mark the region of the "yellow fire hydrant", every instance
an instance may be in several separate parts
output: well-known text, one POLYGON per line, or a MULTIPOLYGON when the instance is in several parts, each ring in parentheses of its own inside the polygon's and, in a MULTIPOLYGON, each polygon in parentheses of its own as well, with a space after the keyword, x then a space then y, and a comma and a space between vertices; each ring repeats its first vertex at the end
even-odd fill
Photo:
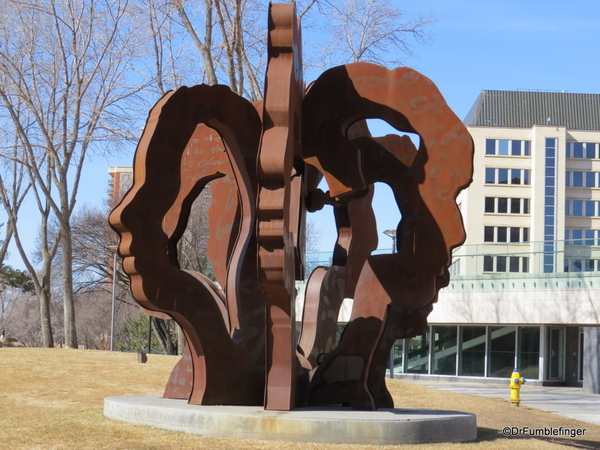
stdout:
POLYGON ((510 383, 510 403, 513 405, 518 407, 520 403, 520 393, 521 385, 525 383, 526 381, 519 373, 518 369, 514 369, 511 376, 510 383))

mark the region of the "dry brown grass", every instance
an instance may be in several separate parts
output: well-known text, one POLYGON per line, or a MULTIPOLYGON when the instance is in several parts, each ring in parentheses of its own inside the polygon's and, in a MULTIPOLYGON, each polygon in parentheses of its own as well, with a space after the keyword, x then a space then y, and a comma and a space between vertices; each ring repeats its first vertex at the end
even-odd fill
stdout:
MULTIPOLYGON (((160 430, 108 420, 102 414, 104 397, 123 395, 160 395, 172 368, 177 361, 176 357, 149 355, 148 364, 138 364, 135 354, 60 349, 0 348, 0 449, 175 449, 248 450, 252 449, 283 450, 383 450, 401 447, 314 444, 207 438, 199 436, 160 430)), ((580 422, 527 407, 513 408, 503 399, 478 397, 437 390, 391 379, 389 385, 398 407, 409 407, 465 411, 477 414, 479 439, 474 443, 410 446, 411 450, 432 449, 545 449, 572 448, 587 449, 600 448, 600 426, 580 422), (586 428, 585 436, 576 438, 503 438, 501 431, 504 426, 555 427, 586 428)))

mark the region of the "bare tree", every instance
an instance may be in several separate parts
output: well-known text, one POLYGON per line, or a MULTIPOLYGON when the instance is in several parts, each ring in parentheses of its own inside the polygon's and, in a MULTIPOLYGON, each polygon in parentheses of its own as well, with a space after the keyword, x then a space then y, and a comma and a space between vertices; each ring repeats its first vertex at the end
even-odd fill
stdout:
MULTIPOLYGON (((0 62, 0 99, 7 114, 3 117, 3 126, 12 128, 18 134, 24 153, 23 163, 27 169, 42 211, 42 227, 46 226, 51 213, 60 224, 60 232, 54 238, 60 243, 62 254, 62 288, 64 312, 65 342, 66 347, 77 347, 73 290, 71 217, 76 203, 82 168, 88 152, 115 144, 116 140, 132 136, 129 130, 133 128, 124 102, 143 87, 129 88, 126 78, 136 50, 136 34, 135 21, 129 16, 127 0, 43 0, 16 1, 4 0, 3 9, 10 25, 1 29, 0 62), (27 115, 17 114, 23 109, 27 110, 27 115)), ((48 247, 55 250, 54 243, 48 247)))
MULTIPOLYGON (((306 0, 297 2, 298 14, 305 24, 304 30, 310 34, 314 27, 318 32, 312 34, 309 45, 310 51, 307 59, 313 59, 320 47, 324 65, 328 66, 360 61, 399 64, 408 56, 413 56, 412 43, 425 43, 429 39, 428 26, 433 23, 433 18, 424 16, 409 18, 389 0, 306 0), (323 37, 329 37, 329 43, 323 43, 323 37)), ((233 91, 253 101, 262 99, 263 75, 266 62, 265 22, 267 3, 256 0, 205 0, 197 2, 173 0, 169 3, 163 0, 172 10, 171 16, 187 33, 202 58, 197 69, 202 71, 204 83, 213 84, 228 84, 233 91)))
POLYGON ((349 0, 335 1, 325 0, 321 2, 322 12, 328 16, 328 26, 327 30, 330 37, 329 43, 323 49, 326 62, 336 64, 363 61, 384 65, 389 64, 399 65, 408 57, 414 55, 411 42, 424 43, 430 39, 427 29, 434 21, 433 17, 420 15, 416 18, 407 18, 404 12, 390 4, 389 0, 349 0))
MULTIPOLYGON (((9 242, 14 242, 34 284, 39 303, 43 346, 52 346, 51 297, 52 264, 59 255, 65 344, 71 347, 77 346, 73 298, 103 276, 88 265, 85 273, 80 262, 73 261, 74 245, 72 224, 83 164, 90 153, 118 148, 123 139, 134 138, 138 128, 130 118, 139 118, 138 109, 132 114, 128 108, 136 93, 146 89, 162 94, 183 84, 201 82, 229 84, 233 90, 251 100, 262 98, 264 68, 266 63, 265 26, 266 3, 259 0, 204 0, 200 2, 177 0, 0 0, 0 153, 0 198, 7 215, 4 238, 0 250, 0 263, 4 260, 9 242), (39 210, 39 266, 26 252, 18 213, 27 194, 39 210), (139 58, 142 34, 146 37, 143 58, 139 58)), ((410 53, 409 39, 424 40, 430 18, 407 19, 387 0, 346 0, 341 3, 325 0, 298 0, 298 12, 306 22, 326 18, 336 38, 328 48, 338 63, 357 60, 387 61, 410 53)), ((182 266, 206 266, 193 247, 181 245, 182 266)))
MULTIPOLYGON (((113 267, 114 246, 117 237, 110 228, 106 219, 108 212, 105 208, 83 206, 73 217, 72 229, 73 237, 73 262, 75 291, 80 302, 78 328, 83 332, 83 340, 86 346, 98 348, 110 341, 105 338, 108 334, 113 277, 114 270, 116 284, 115 288, 116 316, 115 337, 119 336, 121 327, 128 317, 139 316, 141 309, 129 294, 127 277, 120 269, 119 264, 113 267)), ((152 329, 164 354, 173 354, 177 346, 175 338, 175 325, 161 319, 153 318, 152 329)), ((196 264, 191 269, 198 270, 198 261, 204 261, 198 253, 198 246, 191 243, 188 239, 194 239, 195 233, 191 233, 185 241, 186 255, 183 259, 196 264)))
MULTIPOLYGON (((195 59, 196 47, 188 41, 186 29, 177 21, 178 14, 174 4, 171 0, 147 0, 143 2, 136 2, 132 7, 136 12, 137 16, 144 19, 139 21, 138 26, 144 38, 141 52, 144 56, 134 69, 147 81, 146 92, 155 92, 162 97, 168 90, 176 89, 187 84, 197 84, 202 78, 202 73, 195 59)), ((149 102, 156 101, 152 97, 149 102)))
POLYGON ((0 268, 3 264, 8 254, 8 248, 13 236, 14 230, 13 222, 10 217, 17 217, 22 204, 32 184, 26 174, 26 168, 21 162, 20 154, 22 150, 19 141, 19 135, 12 136, 13 142, 11 146, 11 136, 3 135, 1 140, 8 145, 0 149, 0 201, 9 219, 7 224, 1 224, 4 229, 4 238, 0 244, 0 268))
MULTIPOLYGON (((51 319, 51 298, 50 283, 52 268, 52 263, 58 247, 58 241, 52 239, 47 225, 50 219, 50 208, 47 201, 39 197, 38 192, 34 191, 41 220, 39 232, 39 250, 42 267, 40 271, 36 271, 25 250, 19 231, 17 223, 21 206, 26 196, 33 184, 29 165, 27 164, 28 156, 24 149, 25 145, 23 139, 26 135, 28 129, 23 127, 13 128, 1 128, 5 137, 4 142, 11 142, 7 137, 11 134, 15 136, 13 144, 2 149, 2 167, 3 171, 0 177, 0 200, 8 218, 8 224, 4 241, 2 247, 2 261, 6 255, 8 241, 13 237, 19 253, 30 274, 38 300, 41 324, 40 328, 42 345, 46 347, 52 347, 54 342, 53 337, 51 319)), ((8 104, 6 110, 13 119, 12 123, 21 123, 26 124, 31 122, 31 117, 24 105, 18 103, 8 104)), ((0 88, 0 98, 7 98, 6 92, 0 88)))
POLYGON ((203 71, 204 81, 208 84, 228 84, 233 91, 253 101, 262 99, 262 74, 266 61, 265 31, 264 22, 266 3, 249 0, 204 0, 195 8, 187 6, 185 0, 173 0, 173 6, 180 24, 187 32, 202 58, 202 64, 197 68, 203 71))
POLYGON ((8 287, 2 293, 2 310, 0 313, 0 327, 6 330, 9 335, 16 338, 26 346, 40 346, 42 343, 40 337, 40 323, 38 315, 39 311, 35 297, 31 292, 24 292, 18 288, 8 287))
POLYGON ((183 269, 200 272, 214 280, 214 274, 208 258, 206 248, 209 237, 208 219, 209 209, 212 200, 210 183, 201 193, 192 206, 191 212, 186 229, 178 243, 177 252, 179 266, 183 269))

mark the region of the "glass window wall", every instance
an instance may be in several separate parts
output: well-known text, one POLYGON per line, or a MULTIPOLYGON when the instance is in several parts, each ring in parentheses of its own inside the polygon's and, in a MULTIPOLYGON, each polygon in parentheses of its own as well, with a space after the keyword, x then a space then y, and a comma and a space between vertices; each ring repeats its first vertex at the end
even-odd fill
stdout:
POLYGON ((406 340, 407 352, 407 373, 426 374, 429 372, 429 332, 406 340))
POLYGON ((515 367, 519 369, 523 377, 531 379, 539 379, 540 333, 540 326, 431 325, 424 335, 396 341, 394 348, 394 372, 411 374, 486 377, 508 378, 515 367))
POLYGON ((516 326, 496 326, 494 327, 489 327, 489 361, 488 376, 493 377, 509 377, 515 367, 516 326))
POLYGON ((405 340, 401 339, 396 341, 394 345, 394 349, 393 353, 394 357, 393 365, 394 369, 394 373, 402 373, 403 369, 404 341, 405 340))
POLYGON ((432 374, 456 375, 457 348, 457 326, 432 326, 432 333, 433 345, 432 374))
POLYGON ((537 326, 526 326, 522 327, 519 327, 519 345, 518 362, 517 366, 520 370, 521 375, 526 378, 535 379, 539 379, 539 362, 540 340, 540 328, 537 326))
POLYGON ((461 353, 459 375, 466 376, 485 376, 485 354, 486 326, 460 326, 461 340, 461 353))

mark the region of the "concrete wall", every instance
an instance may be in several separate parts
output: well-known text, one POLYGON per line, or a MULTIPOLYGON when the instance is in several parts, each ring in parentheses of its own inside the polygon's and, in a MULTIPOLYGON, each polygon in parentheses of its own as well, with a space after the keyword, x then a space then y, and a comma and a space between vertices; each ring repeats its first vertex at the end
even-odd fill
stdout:
POLYGON ((584 329, 584 341, 583 388, 583 392, 590 393, 600 394, 600 328, 596 327, 594 328, 590 327, 584 329))
POLYGON ((488 324, 554 324, 577 325, 600 325, 600 293, 597 289, 591 290, 582 289, 562 290, 525 290, 513 289, 509 283, 497 282, 497 291, 441 291, 438 301, 428 319, 429 323, 438 323, 467 324, 471 323, 488 324))

